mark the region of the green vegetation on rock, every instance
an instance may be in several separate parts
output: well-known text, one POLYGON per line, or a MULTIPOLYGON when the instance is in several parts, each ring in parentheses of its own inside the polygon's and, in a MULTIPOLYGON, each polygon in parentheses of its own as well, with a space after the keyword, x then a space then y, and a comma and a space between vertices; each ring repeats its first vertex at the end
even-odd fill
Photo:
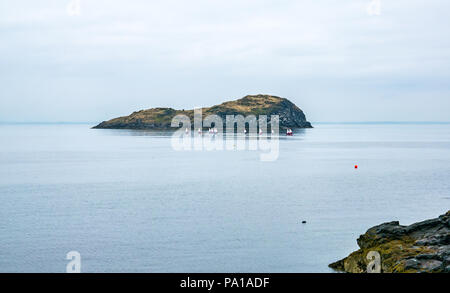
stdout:
MULTIPOLYGON (((303 111, 287 99, 269 95, 249 95, 234 101, 228 101, 216 106, 202 108, 203 118, 209 115, 219 115, 225 123, 225 115, 243 115, 244 117, 250 115, 267 115, 269 119, 271 115, 279 115, 280 128, 312 128, 311 124, 307 121, 303 111)), ((93 128, 126 129, 171 129, 171 122, 173 117, 180 114, 188 116, 193 123, 194 110, 177 110, 170 108, 152 108, 152 109, 137 111, 127 116, 115 118, 108 121, 104 121, 93 128)))
POLYGON ((447 213, 435 219, 428 220, 407 226, 399 225, 399 222, 391 222, 382 224, 371 228, 364 234, 359 237, 357 241, 360 249, 352 253, 347 257, 329 265, 332 268, 338 271, 353 273, 365 273, 368 265, 369 261, 366 257, 370 251, 377 251, 381 257, 381 271, 387 273, 405 273, 428 272, 450 272, 450 210, 447 213))

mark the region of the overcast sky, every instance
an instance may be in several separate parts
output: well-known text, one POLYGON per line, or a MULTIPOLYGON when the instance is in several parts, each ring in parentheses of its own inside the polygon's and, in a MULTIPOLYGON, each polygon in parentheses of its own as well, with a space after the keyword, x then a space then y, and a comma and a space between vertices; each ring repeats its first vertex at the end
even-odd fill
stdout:
POLYGON ((12 1, 0 0, 0 121, 84 121, 95 122, 129 114, 136 110, 162 106, 187 109, 196 106, 207 106, 253 94, 263 93, 286 97, 302 108, 310 121, 450 121, 450 0, 380 0, 381 6, 369 5, 373 0, 208 0, 120 1, 80 0, 80 10, 73 4, 77 0, 18 0, 12 1))

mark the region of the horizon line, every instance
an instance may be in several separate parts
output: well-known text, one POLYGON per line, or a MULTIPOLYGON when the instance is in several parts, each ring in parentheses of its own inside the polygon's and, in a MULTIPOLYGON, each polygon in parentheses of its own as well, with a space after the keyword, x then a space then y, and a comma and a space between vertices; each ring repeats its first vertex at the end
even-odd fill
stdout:
MULTIPOLYGON (((450 121, 308 121, 312 124, 450 124, 450 121)), ((97 124, 101 122, 87 121, 0 121, 0 124, 97 124)))

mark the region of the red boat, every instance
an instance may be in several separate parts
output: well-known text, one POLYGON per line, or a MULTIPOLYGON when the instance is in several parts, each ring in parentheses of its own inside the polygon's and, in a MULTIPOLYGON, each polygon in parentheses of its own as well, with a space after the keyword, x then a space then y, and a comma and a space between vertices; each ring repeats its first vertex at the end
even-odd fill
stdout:
POLYGON ((293 136, 293 131, 291 129, 287 129, 286 135, 289 136, 293 136))

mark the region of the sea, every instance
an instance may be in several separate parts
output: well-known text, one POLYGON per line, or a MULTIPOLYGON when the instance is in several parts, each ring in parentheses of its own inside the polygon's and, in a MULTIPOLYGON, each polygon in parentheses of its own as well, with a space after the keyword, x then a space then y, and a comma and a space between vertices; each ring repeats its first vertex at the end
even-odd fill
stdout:
POLYGON ((94 124, 12 124, 2 123, 0 127, 0 272, 67 272, 70 252, 78 252, 81 272, 140 272, 144 273, 181 272, 265 273, 270 272, 334 272, 327 266, 358 249, 356 239, 370 227, 389 221, 398 221, 404 225, 443 215, 450 207, 450 123, 313 123, 314 129, 295 130, 294 136, 279 135, 279 154, 275 160, 262 161, 258 150, 176 150, 172 143, 173 132, 130 130, 90 129, 94 124))

